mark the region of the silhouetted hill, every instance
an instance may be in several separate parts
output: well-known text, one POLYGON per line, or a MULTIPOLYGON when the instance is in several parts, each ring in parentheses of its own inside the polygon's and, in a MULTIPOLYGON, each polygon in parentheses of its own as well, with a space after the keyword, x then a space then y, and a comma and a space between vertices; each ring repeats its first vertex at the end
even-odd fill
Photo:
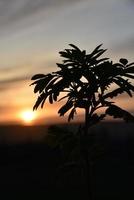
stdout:
MULTIPOLYGON (((1 140, 0 151, 0 194, 8 195, 10 192, 10 197, 16 197, 20 199, 20 196, 26 199, 28 194, 30 199, 34 198, 41 199, 43 198, 52 199, 54 194, 55 199, 57 197, 63 199, 86 199, 86 192, 83 178, 82 177, 80 168, 68 168, 66 169, 60 168, 65 161, 64 154, 60 148, 53 148, 45 143, 45 138, 48 128, 43 126, 33 127, 10 126, 0 127, 1 140)), ((97 200, 101 199, 105 200, 106 199, 113 200, 118 199, 133 199, 133 186, 132 182, 134 177, 134 139, 133 134, 134 126, 133 124, 115 123, 103 123, 97 126, 96 126, 91 129, 91 139, 92 143, 99 144, 98 150, 103 152, 93 160, 92 169, 92 179, 94 195, 97 200)), ((60 127, 75 131, 77 130, 78 124, 73 124, 69 125, 65 124, 66 125, 60 125, 60 127)))
MULTIPOLYGON (((0 143, 20 143, 40 141, 44 140, 44 139, 50 126, 27 126, 11 125, 5 126, 7 125, 2 126, 1 124, 0 129, 0 143)), ((97 137, 103 133, 103 136, 106 132, 106 136, 109 137, 114 138, 125 139, 129 137, 133 137, 134 135, 134 125, 133 123, 113 122, 105 122, 101 123, 92 127, 90 131, 92 133, 97 134, 97 137)), ((65 128, 75 132, 77 131, 80 124, 76 123, 69 123, 65 124, 58 124, 57 126, 65 128)))
POLYGON ((41 141, 45 136, 47 132, 48 127, 46 126, 28 126, 12 125, 3 125, 5 126, 0 126, 0 143, 8 144, 11 143, 22 143, 31 142, 41 141))

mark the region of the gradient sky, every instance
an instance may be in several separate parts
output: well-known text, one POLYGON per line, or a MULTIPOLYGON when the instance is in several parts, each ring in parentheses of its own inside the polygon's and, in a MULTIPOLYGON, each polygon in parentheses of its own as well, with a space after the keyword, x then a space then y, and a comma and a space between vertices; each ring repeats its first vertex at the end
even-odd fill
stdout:
MULTIPOLYGON (((56 63, 61 61, 58 52, 68 47, 68 43, 72 43, 77 45, 82 49, 87 49, 90 53, 97 44, 103 43, 103 47, 108 49, 105 55, 116 61, 121 57, 126 57, 130 62, 134 60, 134 0, 51 0, 0 0, 0 98, 0 123, 7 123, 16 122, 21 123, 20 114, 23 110, 30 109, 32 110, 32 108, 37 96, 33 92, 33 88, 29 87, 31 76, 37 73, 46 73, 57 70, 56 63)), ((57 103, 51 106, 47 105, 46 109, 37 111, 39 122, 41 117, 44 124, 49 122, 50 118, 54 120, 55 115, 59 119, 57 113, 58 105, 57 103)), ((133 111, 134 104, 134 100, 121 97, 118 102, 122 104, 124 108, 133 111)))

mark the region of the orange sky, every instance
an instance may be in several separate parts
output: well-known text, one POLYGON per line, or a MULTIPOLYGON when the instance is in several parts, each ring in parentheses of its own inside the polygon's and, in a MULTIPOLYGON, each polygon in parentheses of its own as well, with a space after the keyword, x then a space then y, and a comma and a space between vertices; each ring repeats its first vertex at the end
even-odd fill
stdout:
MULTIPOLYGON (((99 44, 103 43, 103 47, 108 49, 104 56, 109 57, 115 61, 122 57, 128 58, 129 62, 134 61, 134 28, 133 24, 134 14, 134 2, 131 0, 113 0, 109 1, 105 0, 98 0, 94 1, 90 0, 62 0, 39 0, 41 1, 29 0, 29 4, 26 0, 7 0, 0 4, 0 11, 1 15, 0 22, 0 99, 0 124, 6 124, 13 123, 26 124, 21 115, 22 111, 31 110, 31 111, 37 97, 33 92, 33 87, 29 86, 31 82, 30 80, 33 75, 37 73, 47 73, 57 70, 55 63, 61 61, 58 52, 68 47, 69 42, 77 45, 82 49, 86 49, 88 53, 99 44)), ((51 120, 57 122, 63 122, 65 118, 59 118, 57 112, 58 109, 61 104, 56 104, 52 105, 46 104, 45 109, 36 111, 36 116, 32 124, 40 123, 47 124, 51 122, 51 120)), ((134 111, 134 100, 123 96, 117 100, 117 104, 122 106, 132 112, 134 111)), ((77 117, 77 120, 82 118, 77 117)))

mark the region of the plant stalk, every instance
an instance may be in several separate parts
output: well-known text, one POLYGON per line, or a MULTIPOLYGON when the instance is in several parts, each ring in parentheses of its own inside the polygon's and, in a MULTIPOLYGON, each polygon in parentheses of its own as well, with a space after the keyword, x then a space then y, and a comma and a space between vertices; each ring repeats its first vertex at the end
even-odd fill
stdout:
POLYGON ((90 115, 89 112, 89 108, 88 106, 85 110, 85 123, 83 139, 83 156, 85 164, 85 179, 87 187, 87 191, 88 199, 92 200, 92 193, 91 180, 90 171, 91 173, 91 168, 89 160, 88 149, 87 141, 88 139, 88 123, 90 115))

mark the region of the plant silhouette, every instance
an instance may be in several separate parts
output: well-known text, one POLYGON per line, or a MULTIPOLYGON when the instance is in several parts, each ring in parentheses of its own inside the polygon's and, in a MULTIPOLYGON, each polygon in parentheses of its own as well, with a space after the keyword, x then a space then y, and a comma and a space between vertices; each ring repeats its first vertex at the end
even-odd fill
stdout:
POLYGON ((90 165, 89 160, 87 139, 89 134, 89 128, 104 119, 108 115, 114 118, 120 118, 127 122, 134 122, 134 116, 132 115, 115 104, 111 99, 125 92, 128 96, 132 97, 132 93, 134 92, 134 87, 130 81, 132 79, 134 79, 134 63, 128 63, 128 60, 124 58, 121 58, 118 63, 114 63, 107 58, 100 58, 106 50, 101 48, 102 44, 98 46, 89 54, 84 50, 79 49, 76 45, 70 44, 70 48, 59 52, 60 56, 65 59, 60 63, 56 63, 59 69, 58 71, 46 74, 37 74, 32 77, 33 83, 30 85, 34 85, 34 92, 39 94, 36 102, 33 108, 35 111, 40 105, 42 109, 47 99, 47 97, 51 105, 56 101, 66 100, 65 104, 60 108, 58 112, 60 116, 64 116, 69 111, 68 121, 71 121, 77 113, 77 108, 84 109, 85 115, 84 127, 81 130, 81 139, 82 153, 86 164, 87 182, 89 193, 90 200, 92 198, 91 192, 90 190, 91 186, 89 178, 90 176, 90 165), (98 114, 98 110, 101 108, 104 108, 102 114, 98 114), (62 93, 63 97, 59 99, 59 98, 62 93))

